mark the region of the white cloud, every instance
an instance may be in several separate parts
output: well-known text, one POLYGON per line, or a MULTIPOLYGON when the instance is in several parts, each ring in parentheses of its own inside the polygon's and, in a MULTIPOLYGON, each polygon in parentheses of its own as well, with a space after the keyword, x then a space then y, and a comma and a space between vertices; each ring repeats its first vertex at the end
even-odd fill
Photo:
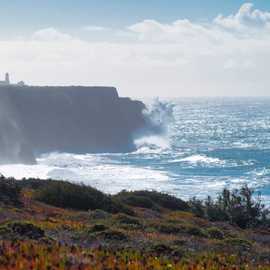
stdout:
POLYGON ((97 32, 109 30, 109 28, 104 27, 100 26, 88 25, 89 26, 84 26, 82 29, 86 31, 93 32, 97 32))
POLYGON ((39 30, 34 33, 32 37, 34 40, 43 41, 59 41, 63 42, 72 40, 73 39, 71 35, 61 32, 56 29, 51 27, 52 28, 47 28, 39 30))
POLYGON ((221 15, 211 22, 202 24, 185 19, 178 20, 171 23, 162 23, 155 20, 145 20, 132 25, 118 31, 110 30, 104 32, 104 43, 97 40, 87 41, 76 38, 69 34, 61 32, 54 28, 43 29, 34 33, 32 39, 13 41, 0 42, 0 70, 8 71, 18 79, 35 84, 51 84, 114 85, 119 88, 120 94, 126 96, 174 96, 225 95, 269 95, 270 79, 269 73, 270 67, 270 57, 269 12, 257 10, 250 4, 244 4, 237 13, 225 17, 221 15))
POLYGON ((137 34, 139 39, 142 41, 165 42, 185 42, 185 39, 192 39, 197 40, 201 38, 211 39, 215 38, 214 33, 207 28, 198 24, 195 24, 186 19, 178 20, 170 24, 162 24, 157 21, 153 20, 145 20, 130 26, 127 29, 137 34))
POLYGON ((268 27, 270 22, 270 12, 266 12, 258 10, 259 9, 254 9, 254 5, 251 3, 246 3, 242 5, 237 13, 227 16, 227 17, 220 14, 215 18, 214 23, 226 29, 235 30, 245 30, 248 28, 261 28, 268 27))

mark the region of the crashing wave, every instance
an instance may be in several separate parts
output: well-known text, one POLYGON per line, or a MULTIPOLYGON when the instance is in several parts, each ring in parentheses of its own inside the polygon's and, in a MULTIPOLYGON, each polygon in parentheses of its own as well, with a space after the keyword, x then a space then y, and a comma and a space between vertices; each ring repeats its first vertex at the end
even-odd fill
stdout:
POLYGON ((166 101, 161 101, 157 98, 152 102, 148 104, 146 108, 143 112, 147 123, 147 126, 148 132, 151 132, 157 135, 161 135, 165 136, 168 131, 169 124, 173 122, 174 120, 174 106, 175 106, 172 102, 166 101))
POLYGON ((157 153, 166 152, 170 147, 169 141, 165 137, 159 136, 146 136, 148 137, 143 137, 139 139, 135 140, 135 142, 137 149, 136 154, 140 154, 157 153))
POLYGON ((174 103, 167 101, 161 101, 157 98, 148 104, 143 112, 145 119, 146 123, 145 128, 136 133, 134 140, 136 147, 136 154, 141 153, 157 153, 164 152, 170 148, 169 125, 174 122, 174 103))
POLYGON ((198 165, 199 164, 204 165, 208 165, 212 166, 217 165, 224 165, 225 163, 226 162, 217 158, 214 158, 203 155, 193 155, 185 158, 183 158, 179 161, 187 163, 194 165, 198 165))

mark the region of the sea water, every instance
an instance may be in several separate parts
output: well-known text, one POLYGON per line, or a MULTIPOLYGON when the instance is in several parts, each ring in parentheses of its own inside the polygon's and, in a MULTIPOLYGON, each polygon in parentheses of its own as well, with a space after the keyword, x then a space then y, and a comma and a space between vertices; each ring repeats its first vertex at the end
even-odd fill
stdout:
POLYGON ((18 178, 29 177, 60 179, 87 184, 95 187, 104 192, 113 194, 123 190, 155 190, 168 193, 186 199, 193 197, 204 198, 208 195, 216 196, 225 187, 232 189, 247 184, 256 190, 261 192, 265 202, 270 205, 270 98, 182 98, 157 101, 143 100, 149 107, 146 117, 150 117, 154 121, 160 121, 164 128, 163 134, 142 136, 134 138, 137 148, 135 152, 113 154, 109 153, 80 155, 69 153, 48 153, 37 158, 37 165, 0 165, 0 172, 4 175, 18 178))

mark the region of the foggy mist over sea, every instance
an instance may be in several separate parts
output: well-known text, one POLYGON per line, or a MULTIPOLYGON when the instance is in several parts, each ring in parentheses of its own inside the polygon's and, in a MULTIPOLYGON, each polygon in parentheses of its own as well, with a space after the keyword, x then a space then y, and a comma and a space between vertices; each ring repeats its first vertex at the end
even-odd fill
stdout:
POLYGON ((195 196, 203 198, 207 195, 215 195, 225 186, 231 188, 239 187, 246 183, 260 191, 268 203, 270 202, 270 165, 269 161, 270 151, 270 99, 256 98, 190 98, 156 101, 144 100, 148 107, 147 115, 150 126, 153 121, 157 126, 162 127, 162 132, 157 135, 140 133, 134 138, 136 150, 130 153, 77 154, 67 153, 50 153, 39 156, 36 165, 0 165, 0 172, 6 176, 13 176, 17 178, 30 177, 61 179, 88 184, 108 193, 116 193, 124 189, 133 190, 152 189, 172 194, 185 199, 195 196))

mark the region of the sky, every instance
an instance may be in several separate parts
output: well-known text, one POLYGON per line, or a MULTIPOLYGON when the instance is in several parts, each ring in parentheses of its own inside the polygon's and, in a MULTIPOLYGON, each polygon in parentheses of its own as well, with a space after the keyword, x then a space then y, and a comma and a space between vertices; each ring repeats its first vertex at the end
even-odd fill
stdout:
POLYGON ((23 0, 0 1, 0 76, 9 71, 13 82, 23 80, 30 85, 100 85, 117 87, 121 96, 142 97, 223 96, 268 96, 270 84, 270 0, 259 0, 250 2, 235 0, 199 0, 136 0, 65 0, 51 1, 23 0))

